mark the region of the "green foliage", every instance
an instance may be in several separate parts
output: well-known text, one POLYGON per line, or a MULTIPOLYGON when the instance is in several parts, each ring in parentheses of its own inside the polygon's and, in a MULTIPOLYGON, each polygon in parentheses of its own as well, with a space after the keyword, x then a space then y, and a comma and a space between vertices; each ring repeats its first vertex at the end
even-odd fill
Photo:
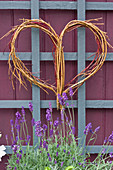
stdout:
MULTIPOLYGON (((94 131, 92 128, 92 124, 90 123, 85 127, 83 137, 79 139, 75 137, 74 114, 74 109, 69 107, 67 103, 68 111, 69 114, 68 117, 66 111, 63 105, 61 112, 61 118, 54 121, 52 118, 52 108, 50 107, 46 112, 47 125, 42 126, 40 121, 35 122, 35 131, 38 138, 40 135, 40 141, 37 146, 30 147, 29 142, 30 144, 30 139, 28 131, 27 124, 25 118, 25 114, 24 109, 22 112, 23 116, 16 112, 16 123, 11 122, 11 127, 13 139, 12 147, 13 153, 8 160, 7 170, 85 170, 111 170, 113 166, 113 161, 110 160, 113 156, 113 152, 109 154, 109 150, 105 149, 105 145, 110 145, 113 141, 113 132, 104 143, 103 148, 94 160, 95 161, 90 161, 91 156, 87 149, 86 143, 86 139, 89 133, 91 133, 91 136, 89 140, 87 146, 91 142, 94 144, 97 138, 97 132, 100 127, 97 127, 94 131), (24 133, 24 139, 22 139, 21 132, 23 128, 23 132, 26 132, 27 134, 24 133), (16 129, 17 139, 14 132, 14 126, 16 124, 16 129), (26 150, 22 148, 23 143, 26 143, 26 150)), ((30 109, 32 113, 32 106, 30 103, 30 109)), ((61 102, 63 103, 61 98, 60 98, 61 102)))
POLYGON ((64 170, 73 170, 75 168, 73 166, 69 166, 64 170))

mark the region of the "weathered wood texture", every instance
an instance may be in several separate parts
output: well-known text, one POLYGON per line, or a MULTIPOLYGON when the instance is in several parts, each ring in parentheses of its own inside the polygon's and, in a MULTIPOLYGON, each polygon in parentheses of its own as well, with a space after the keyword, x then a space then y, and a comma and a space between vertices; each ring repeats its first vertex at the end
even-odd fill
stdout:
MULTIPOLYGON (((80 89, 78 93, 74 95, 74 100, 76 123, 77 127, 75 132, 78 133, 78 128, 81 135, 84 125, 85 124, 81 124, 80 117, 82 122, 86 124, 91 122, 94 128, 101 125, 101 127, 98 133, 98 137, 96 142, 96 146, 92 149, 92 153, 98 152, 102 144, 105 137, 110 135, 113 129, 113 125, 112 121, 113 115, 113 90, 112 86, 113 82, 113 51, 110 49, 108 49, 109 53, 106 61, 104 65, 98 73, 91 78, 86 82, 85 86, 80 89)), ((39 91, 37 91, 38 96, 36 97, 33 99, 34 93, 28 81, 28 92, 23 87, 19 88, 19 85, 17 80, 14 81, 15 86, 15 90, 12 89, 11 82, 8 76, 8 66, 7 64, 8 54, 2 52, 9 52, 8 43, 11 36, 10 36, 0 41, 0 110, 0 130, 4 136, 0 140, 0 144, 6 144, 5 136, 7 133, 10 137, 10 119, 15 119, 15 113, 21 106, 19 105, 24 105, 26 109, 27 120, 29 120, 30 134, 32 131, 30 125, 31 118, 31 114, 28 110, 27 107, 28 102, 33 100, 35 105, 35 109, 37 106, 38 112, 35 116, 38 118, 41 117, 42 122, 46 123, 45 117, 46 109, 48 105, 48 100, 52 101, 54 108, 56 108, 55 101, 55 97, 53 93, 49 91, 49 96, 41 90, 39 95, 39 91), (41 101, 38 106, 37 103, 41 97, 41 101), (13 99, 15 103, 9 104, 13 99), (43 108, 40 112, 40 107, 43 108), (36 104, 35 102, 35 98, 36 98, 36 104)), ((85 59, 90 53, 95 52, 97 47, 93 35, 90 31, 86 29, 85 34, 86 36, 79 40, 80 32, 74 31, 65 35, 63 44, 65 53, 66 60, 66 82, 72 79, 75 74, 82 68, 89 63, 91 59, 86 59, 87 61, 85 63, 85 59), (83 60, 83 65, 78 64, 83 60), (79 58, 78 54, 84 55, 79 58), (82 47, 82 50, 80 47, 80 42, 82 47), (85 45, 82 44, 85 40, 85 45), (70 59, 71 61, 67 60, 70 59)), ((53 1, 49 1, 47 6, 45 1, 40 1, 39 4, 40 11, 39 12, 39 17, 46 21, 50 23, 59 35, 61 31, 68 22, 73 19, 81 19, 77 12, 78 6, 81 10, 83 7, 76 5, 84 0, 80 0, 78 1, 70 1, 62 2, 66 4, 64 6, 60 0, 55 3, 53 1), (50 9, 54 7, 54 10, 50 9)), ((108 33, 108 37, 109 35, 111 45, 113 45, 113 32, 112 34, 113 26, 112 22, 113 18, 113 0, 86 0, 85 6, 86 12, 84 12, 84 19, 97 18, 103 17, 100 21, 104 23, 104 25, 99 27, 108 33)), ((7 4, 1 5, 0 6, 0 18, 1 23, 0 28, 0 37, 4 35, 12 26, 20 23, 19 19, 26 18, 33 18, 33 11, 30 10, 31 6, 31 1, 26 2, 26 5, 20 4, 19 9, 17 9, 18 4, 17 4, 12 1, 7 8, 8 1, 2 1, 7 4), (7 9, 1 9, 2 7, 7 9)), ((51 52, 53 47, 51 41, 47 35, 41 31, 39 31, 39 36, 40 44, 36 44, 36 48, 40 50, 40 60, 42 61, 37 60, 37 65, 40 65, 40 69, 36 71, 42 79, 47 80, 51 83, 55 83, 54 69, 51 52)), ((22 52, 22 58, 29 69, 32 70, 32 63, 31 61, 34 50, 32 44, 36 41, 32 39, 31 34, 31 30, 29 29, 20 33, 18 40, 16 44, 16 48, 18 52, 22 52), (27 59, 24 58, 25 55, 27 59)), ((60 114, 54 109, 54 118, 57 118, 60 114)), ((5 166, 4 163, 6 158, 3 159, 3 164, 0 163, 3 170, 5 166)), ((84 35, 84 30, 81 30, 82 34, 84 35)), ((11 144, 11 140, 9 138, 9 144, 11 144)), ((0 4, 3 2, 0 0, 0 4)))

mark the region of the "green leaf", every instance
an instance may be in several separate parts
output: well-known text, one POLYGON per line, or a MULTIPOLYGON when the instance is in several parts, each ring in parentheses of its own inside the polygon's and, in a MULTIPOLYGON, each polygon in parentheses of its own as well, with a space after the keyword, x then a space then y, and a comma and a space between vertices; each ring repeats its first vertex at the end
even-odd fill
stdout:
POLYGON ((49 167, 45 167, 45 170, 51 170, 51 168, 49 167))
POLYGON ((69 166, 64 170, 71 170, 75 168, 73 166, 69 166))
POLYGON ((91 141, 95 139, 95 136, 94 138, 90 138, 89 142, 90 141, 91 141))

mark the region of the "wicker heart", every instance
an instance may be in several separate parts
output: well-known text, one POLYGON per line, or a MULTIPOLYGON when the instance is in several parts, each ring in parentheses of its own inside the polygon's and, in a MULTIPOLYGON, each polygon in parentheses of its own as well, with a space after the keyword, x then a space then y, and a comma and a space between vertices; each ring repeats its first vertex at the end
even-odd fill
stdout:
MULTIPOLYGON (((22 24, 15 27, 4 36, 6 36, 13 32, 13 36, 12 36, 10 44, 11 44, 11 50, 9 56, 8 65, 9 63, 9 70, 12 74, 12 76, 16 77, 19 81, 21 85, 23 85, 26 89, 26 84, 24 78, 25 76, 29 82, 34 84, 38 86, 47 92, 46 89, 50 89, 54 92, 57 97, 59 93, 61 96, 63 92, 68 93, 70 87, 76 91, 82 84, 99 70, 102 66, 105 60, 107 53, 107 46, 110 46, 106 39, 107 37, 106 33, 101 30, 95 25, 99 24, 98 22, 97 24, 91 23, 92 20, 81 21, 77 20, 73 20, 68 23, 62 31, 60 35, 58 36, 54 30, 51 26, 51 25, 44 21, 40 19, 36 19, 28 20, 30 19, 27 19, 23 20, 22 24), (55 48, 54 59, 54 64, 56 80, 56 86, 54 86, 36 77, 29 71, 21 60, 16 56, 15 47, 15 41, 21 31, 27 28, 30 28, 33 27, 40 29, 50 36, 55 48), (95 37, 96 42, 98 46, 95 56, 92 62, 82 71, 71 80, 72 81, 67 84, 69 85, 65 87, 65 65, 64 54, 62 44, 63 38, 65 33, 73 30, 80 27, 86 27, 91 30, 95 37), (11 60, 11 58, 14 66, 12 68, 11 60), (76 78, 76 83, 72 83, 76 78)), ((98 19, 93 19, 93 21, 98 21, 98 19)), ((58 97, 57 99, 57 107, 58 105, 58 97)))

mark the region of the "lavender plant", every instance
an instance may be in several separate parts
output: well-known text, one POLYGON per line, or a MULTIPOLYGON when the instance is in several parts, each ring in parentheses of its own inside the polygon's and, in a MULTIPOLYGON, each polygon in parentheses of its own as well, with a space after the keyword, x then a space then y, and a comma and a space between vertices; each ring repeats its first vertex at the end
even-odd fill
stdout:
MULTIPOLYGON (((110 170, 113 166, 113 162, 109 159, 113 157, 113 153, 108 154, 109 151, 105 149, 105 145, 110 145, 113 141, 113 132, 104 142, 102 149, 94 161, 90 161, 90 155, 87 151, 87 146, 84 152, 85 141, 82 146, 78 143, 78 139, 75 134, 75 122, 73 104, 71 110, 68 103, 68 99, 66 93, 63 93, 62 96, 58 95, 59 102, 61 106, 60 115, 62 115, 55 120, 53 120, 52 112, 53 113, 52 107, 50 102, 49 109, 46 110, 46 124, 44 124, 40 121, 35 121, 33 117, 30 125, 35 126, 35 133, 38 138, 40 138, 40 142, 38 144, 38 148, 30 147, 30 140, 31 138, 28 131, 25 112, 24 107, 22 107, 21 115, 19 112, 17 112, 15 122, 14 123, 12 119, 10 122, 11 126, 12 140, 12 152, 13 152, 8 161, 7 169, 18 170, 74 170, 72 169, 81 170, 97 170, 97 169, 101 170, 106 169, 110 170), (24 144, 27 146, 25 151, 22 146, 24 144), (68 109, 68 114, 66 113, 68 109)), ((100 127, 98 126, 94 131, 92 128, 92 124, 88 123, 84 130, 83 134, 84 142, 90 132, 91 133, 91 137, 87 145, 92 141, 95 142, 97 137, 97 133, 100 127)), ((29 110, 33 113, 33 107, 31 102, 29 105, 29 110)), ((73 95, 73 91, 70 87, 70 97, 74 96, 73 95)))

